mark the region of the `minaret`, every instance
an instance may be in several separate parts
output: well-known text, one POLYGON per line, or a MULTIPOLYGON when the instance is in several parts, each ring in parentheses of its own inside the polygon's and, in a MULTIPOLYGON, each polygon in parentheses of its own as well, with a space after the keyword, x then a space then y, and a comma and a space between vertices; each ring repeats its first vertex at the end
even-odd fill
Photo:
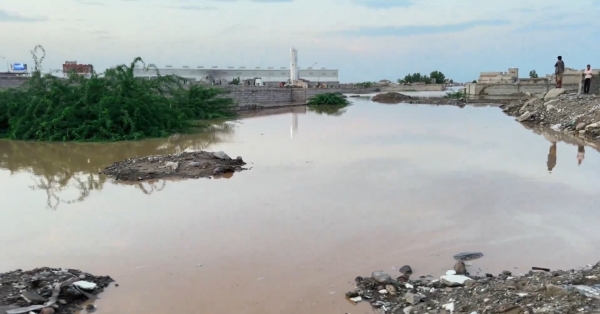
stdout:
POLYGON ((298 81, 299 76, 298 75, 298 64, 297 51, 295 48, 291 48, 290 51, 290 59, 291 57, 290 63, 291 61, 290 70, 290 80, 292 84, 298 81))

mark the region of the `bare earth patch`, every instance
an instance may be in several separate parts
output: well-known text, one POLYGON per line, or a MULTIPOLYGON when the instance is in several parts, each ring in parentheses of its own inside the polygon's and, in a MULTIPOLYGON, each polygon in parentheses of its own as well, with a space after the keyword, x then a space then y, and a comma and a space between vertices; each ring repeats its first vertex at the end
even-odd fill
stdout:
POLYGON ((137 181, 170 178, 189 178, 216 177, 226 175, 229 173, 242 171, 249 169, 241 167, 247 164, 239 157, 232 159, 223 152, 215 152, 198 151, 194 152, 185 152, 177 154, 160 156, 149 156, 138 158, 133 158, 117 162, 103 169, 101 173, 111 177, 119 181, 137 181))

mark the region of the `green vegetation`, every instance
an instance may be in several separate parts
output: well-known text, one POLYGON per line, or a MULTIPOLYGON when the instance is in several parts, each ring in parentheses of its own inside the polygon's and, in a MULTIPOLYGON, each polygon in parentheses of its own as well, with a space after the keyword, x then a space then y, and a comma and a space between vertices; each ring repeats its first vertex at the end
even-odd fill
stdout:
POLYGON ((531 70, 529 73, 529 77, 532 78, 538 78, 538 75, 536 71, 535 70, 531 70))
POLYGON ((195 85, 187 85, 187 80, 177 76, 170 75, 162 76, 155 67, 157 79, 141 79, 133 76, 135 66, 141 64, 146 70, 150 70, 138 56, 130 65, 119 65, 100 74, 94 72, 88 78, 71 72, 67 80, 61 79, 49 73, 42 74, 42 62, 45 56, 44 48, 38 45, 31 53, 35 64, 32 76, 25 85, 19 88, 0 91, 0 137, 18 140, 59 141, 113 141, 134 140, 153 137, 162 137, 175 133, 186 132, 199 125, 199 120, 224 119, 235 117, 235 104, 233 100, 222 96, 223 90, 195 85), (43 56, 38 59, 37 50, 43 51, 43 56))
POLYGON ((308 100, 307 103, 308 106, 339 106, 343 107, 347 106, 351 104, 342 94, 338 93, 325 93, 316 95, 308 100))
POLYGON ((466 97, 466 93, 462 90, 457 90, 459 91, 453 91, 446 93, 445 98, 459 99, 463 99, 466 97))
POLYGON ((356 83, 355 85, 359 87, 366 88, 370 88, 374 86, 375 86, 376 83, 372 82, 364 82, 360 83, 356 83))
POLYGON ((442 84, 447 82, 446 77, 442 72, 438 71, 432 71, 429 76, 419 73, 407 74, 403 79, 399 79, 396 81, 400 84, 423 83, 428 84, 432 84, 434 78, 436 84, 442 84))
POLYGON ((239 85, 241 81, 240 78, 241 77, 236 77, 238 78, 235 78, 228 84, 233 85, 239 85))
POLYGON ((473 80, 472 83, 477 83, 477 80, 473 80))

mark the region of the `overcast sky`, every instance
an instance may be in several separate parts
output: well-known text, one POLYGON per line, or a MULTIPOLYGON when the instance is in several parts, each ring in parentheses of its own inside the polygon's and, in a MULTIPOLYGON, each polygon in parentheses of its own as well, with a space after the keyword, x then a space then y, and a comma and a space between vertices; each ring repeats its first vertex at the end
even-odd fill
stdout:
POLYGON ((47 50, 44 69, 58 69, 65 60, 93 64, 97 70, 132 61, 138 55, 148 63, 178 66, 289 67, 289 50, 292 46, 298 49, 300 67, 322 67, 339 69, 341 82, 388 79, 395 80, 413 72, 429 73, 435 69, 458 81, 470 81, 477 78, 480 71, 506 71, 508 67, 518 67, 523 78, 534 68, 540 75, 551 73, 558 54, 563 56, 567 67, 582 69, 590 62, 594 68, 600 68, 600 0, 562 1, 558 0, 320 0, 39 0, 0 0, 0 54, 2 61, 32 63, 29 51, 39 43, 47 50))

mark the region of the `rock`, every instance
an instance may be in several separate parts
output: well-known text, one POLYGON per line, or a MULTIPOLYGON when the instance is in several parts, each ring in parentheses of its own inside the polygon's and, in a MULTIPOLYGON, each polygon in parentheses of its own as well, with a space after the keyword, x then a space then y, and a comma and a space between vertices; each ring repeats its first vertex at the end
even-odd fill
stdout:
POLYGON ((43 308, 40 312, 40 314, 54 314, 55 312, 54 308, 50 307, 47 307, 43 308))
POLYGON ((392 280, 391 276, 386 273, 382 271, 374 271, 371 276, 374 280, 378 282, 378 283, 387 284, 392 282, 392 280))
POLYGON ((231 160, 231 158, 226 154, 222 151, 217 152, 213 153, 213 156, 219 159, 226 160, 231 160))
POLYGON ((576 132, 577 131, 583 130, 586 126, 586 123, 584 122, 580 122, 582 123, 577 124, 576 128, 576 132))
POLYGON ((595 123, 590 124, 585 127, 586 130, 595 128, 599 128, 600 127, 600 123, 597 122, 595 123))
POLYGON ((393 296, 397 294, 396 288, 392 285, 388 285, 390 284, 386 285, 386 289, 389 294, 393 296))
POLYGON ((501 274, 506 276, 510 276, 513 274, 509 271, 507 270, 503 270, 501 274))
POLYGON ((457 275, 465 275, 466 273, 466 266, 464 262, 462 261, 457 261, 454 266, 454 269, 457 275))
POLYGON ((569 292, 565 289, 561 287, 551 284, 547 284, 545 287, 547 293, 553 296, 563 296, 569 294, 569 292))
POLYGON ((472 280, 472 279, 466 276, 462 275, 445 275, 440 277, 440 281, 444 284, 449 287, 461 286, 468 280, 472 280))
POLYGON ((548 112, 556 108, 552 105, 550 105, 546 107, 546 111, 548 112))
POLYGON ((544 103, 544 106, 548 106, 553 103, 558 101, 560 99, 553 99, 544 103))
POLYGON ((403 265, 399 270, 402 274, 410 276, 413 272, 411 267, 408 265, 403 265))
POLYGON ((92 313, 90 312, 94 312, 97 309, 95 305, 93 304, 88 304, 86 307, 86 311, 92 313))
POLYGON ((413 306, 410 306, 406 307, 402 310, 404 314, 410 314, 412 311, 414 307, 413 306))
POLYGON ((556 98, 565 93, 565 89, 561 88, 554 88, 549 91, 548 91, 544 97, 545 102, 546 101, 556 98))
POLYGON ((193 167, 198 167, 202 164, 199 162, 190 162, 188 165, 188 166, 193 167))
POLYGON ((578 132, 579 137, 580 136, 584 136, 586 132, 586 130, 581 130, 579 131, 578 132))
POLYGON ((516 120, 519 122, 523 122, 529 119, 530 119, 533 114, 533 112, 530 112, 528 111, 524 113, 516 120))
POLYGON ((76 281, 78 282, 74 282, 73 285, 78 287, 84 290, 92 290, 96 288, 97 286, 95 283, 86 281, 76 281))
POLYGON ((418 304, 421 300, 421 296, 417 294, 409 293, 407 293, 404 297, 405 301, 408 303, 412 305, 414 305, 418 304))
POLYGON ((484 256, 483 253, 479 252, 462 252, 453 256, 453 258, 457 261, 464 261, 462 262, 478 259, 484 256))

